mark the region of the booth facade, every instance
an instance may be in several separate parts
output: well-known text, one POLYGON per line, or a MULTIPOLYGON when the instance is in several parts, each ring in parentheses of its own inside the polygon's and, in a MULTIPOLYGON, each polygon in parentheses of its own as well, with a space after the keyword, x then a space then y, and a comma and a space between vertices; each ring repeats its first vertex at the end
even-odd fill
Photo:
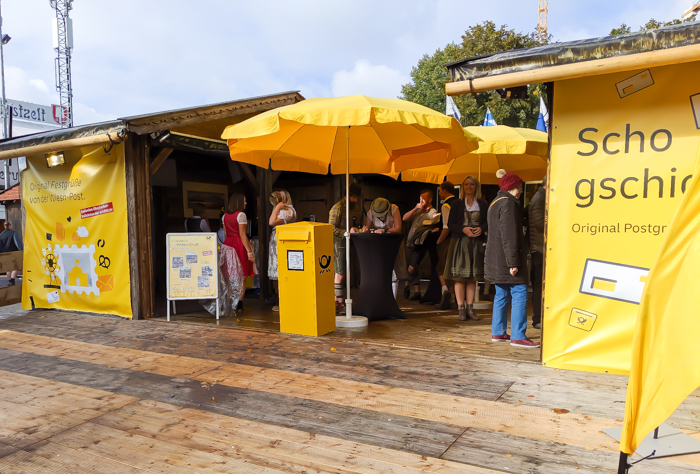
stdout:
MULTIPOLYGON (((0 141, 0 159, 20 158, 25 245, 22 296, 23 309, 47 308, 117 315, 134 320, 155 316, 157 288, 164 285, 165 272, 160 270, 158 257, 165 247, 165 233, 170 229, 181 230, 185 218, 191 216, 193 201, 207 203, 209 216, 215 223, 229 195, 234 192, 248 192, 249 210, 257 215, 267 213, 267 194, 261 199, 269 173, 231 162, 226 144, 218 138, 226 125, 236 123, 259 113, 304 100, 297 91, 232 102, 121 119, 110 122, 48 132, 0 141)), ((256 230, 264 234, 267 216, 256 219, 262 228, 256 230)))
POLYGON ((549 45, 465 60, 448 65, 454 81, 445 86, 449 95, 548 83, 550 154, 548 174, 543 314, 542 362, 551 367, 627 374, 631 363, 631 343, 646 277, 693 171, 700 144, 700 85, 696 79, 700 73, 700 24, 691 23, 640 33, 549 45))
MULTIPOLYGON (((266 170, 231 161, 227 144, 219 138, 224 128, 262 112, 304 100, 297 91, 226 103, 119 119, 115 121, 19 137, 0 142, 0 159, 21 158, 22 208, 17 204, 17 218, 24 221, 24 271, 22 302, 24 308, 57 309, 115 315, 126 318, 141 319, 165 315, 166 287, 166 233, 184 231, 184 220, 192 215, 192 204, 196 202, 205 204, 207 219, 214 232, 220 223, 221 210, 232 193, 245 193, 248 203, 247 214, 261 274, 248 284, 260 288, 262 298, 268 296, 266 268, 269 234, 268 216, 272 209, 268 198, 274 186, 290 190, 299 219, 327 222, 329 208, 343 196, 342 177, 266 170)), ((401 183, 384 176, 365 176, 363 180, 363 197, 366 206, 376 197, 385 197, 405 209, 412 208, 424 184, 401 183)), ((360 226, 362 212, 358 207, 353 215, 360 226)))

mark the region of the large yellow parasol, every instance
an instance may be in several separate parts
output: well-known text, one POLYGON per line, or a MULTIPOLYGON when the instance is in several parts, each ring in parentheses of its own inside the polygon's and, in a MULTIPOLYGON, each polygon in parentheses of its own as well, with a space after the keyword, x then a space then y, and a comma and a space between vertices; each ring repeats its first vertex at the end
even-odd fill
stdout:
POLYGON ((462 182, 468 175, 477 176, 482 184, 497 184, 496 170, 501 169, 518 174, 525 181, 538 181, 545 175, 547 167, 548 137, 546 133, 538 130, 500 126, 475 126, 465 127, 465 133, 479 137, 479 149, 468 154, 460 156, 446 164, 404 171, 401 175, 403 180, 439 184, 446 180, 456 183, 462 182))
MULTIPOLYGON (((457 157, 478 149, 478 138, 469 132, 465 132, 456 119, 415 103, 396 99, 382 99, 356 95, 347 97, 310 99, 263 113, 225 129, 221 138, 227 139, 232 159, 265 168, 270 167, 274 170, 297 171, 321 174, 346 174, 346 201, 349 206, 349 173, 384 173, 399 172, 413 168, 445 164, 457 157)), ((350 247, 349 238, 349 209, 346 213, 346 245, 348 300, 346 300, 347 316, 352 318, 352 302, 349 298, 350 291, 349 264, 350 247)))

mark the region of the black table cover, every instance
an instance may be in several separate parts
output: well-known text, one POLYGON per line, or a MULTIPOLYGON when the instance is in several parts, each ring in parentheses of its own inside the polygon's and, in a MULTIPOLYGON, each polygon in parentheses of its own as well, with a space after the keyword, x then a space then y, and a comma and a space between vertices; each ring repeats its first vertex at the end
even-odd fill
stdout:
POLYGON ((370 321, 397 318, 405 318, 398 305, 393 295, 392 286, 392 273, 399 248, 403 239, 403 234, 393 233, 373 234, 375 233, 351 233, 351 242, 356 248, 360 264, 360 270, 361 280, 358 297, 353 303, 353 314, 365 316, 370 321))
POLYGON ((422 304, 439 304, 442 296, 442 285, 439 279, 439 273, 444 272, 444 268, 438 270, 437 265, 439 257, 437 247, 437 241, 441 232, 434 232, 429 235, 424 245, 426 245, 428 249, 428 254, 431 270, 429 284, 425 292, 422 296, 420 302, 422 304))

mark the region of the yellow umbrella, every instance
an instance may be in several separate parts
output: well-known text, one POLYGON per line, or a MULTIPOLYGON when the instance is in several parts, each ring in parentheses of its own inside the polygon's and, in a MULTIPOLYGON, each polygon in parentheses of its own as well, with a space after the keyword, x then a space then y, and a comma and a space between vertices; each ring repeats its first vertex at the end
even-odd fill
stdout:
MULTIPOLYGON (((381 99, 356 95, 347 97, 310 99, 263 113, 225 129, 221 138, 227 139, 232 159, 272 170, 298 171, 322 174, 346 174, 346 201, 349 207, 349 173, 392 173, 418 167, 444 164, 479 147, 477 137, 463 130, 458 121, 439 112, 411 102, 395 99, 381 99)), ((346 258, 348 299, 346 303, 348 317, 352 317, 352 303, 350 299, 349 256, 349 208, 346 212, 346 258)))
POLYGON ((518 174, 525 181, 538 181, 546 174, 547 164, 548 140, 547 133, 536 130, 523 128, 514 128, 500 125, 498 126, 477 126, 465 127, 465 133, 477 136, 480 140, 478 150, 459 157, 447 164, 416 169, 402 172, 402 180, 439 184, 446 179, 456 183, 462 182, 468 175, 477 176, 482 184, 497 184, 496 170, 501 169, 518 174))
POLYGON ((357 95, 337 98, 315 98, 266 112, 240 123, 227 127, 221 137, 228 140, 232 159, 266 168, 270 166, 274 170, 297 171, 321 174, 331 173, 336 174, 352 173, 384 173, 446 163, 454 158, 477 148, 477 138, 470 133, 463 135, 458 120, 412 102, 395 99, 379 99, 357 95))

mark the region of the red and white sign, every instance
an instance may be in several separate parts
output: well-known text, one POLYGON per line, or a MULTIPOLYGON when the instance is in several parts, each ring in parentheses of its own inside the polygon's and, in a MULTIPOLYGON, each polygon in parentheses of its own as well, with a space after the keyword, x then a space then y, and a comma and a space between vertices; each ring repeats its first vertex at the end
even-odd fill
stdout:
POLYGON ((68 109, 59 105, 52 105, 54 121, 59 125, 67 123, 68 119, 68 109))
POLYGON ((114 212, 113 206, 112 202, 111 202, 79 210, 81 214, 81 219, 92 217, 104 214, 114 212))
POLYGON ((205 251, 203 251, 202 254, 204 256, 209 256, 213 254, 213 251, 209 250, 205 251))

